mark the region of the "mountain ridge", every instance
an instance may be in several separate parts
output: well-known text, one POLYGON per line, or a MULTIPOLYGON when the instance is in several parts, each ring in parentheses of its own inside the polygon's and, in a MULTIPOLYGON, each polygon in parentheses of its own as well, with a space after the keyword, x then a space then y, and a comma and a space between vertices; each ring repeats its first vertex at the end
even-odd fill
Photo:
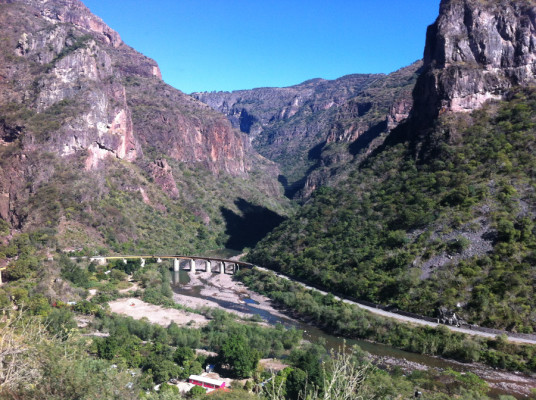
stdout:
POLYGON ((254 148, 267 158, 279 164, 282 171, 281 180, 286 187, 288 195, 307 199, 315 188, 323 184, 329 184, 335 166, 350 162, 357 152, 367 148, 371 141, 394 127, 408 115, 412 105, 411 91, 421 63, 417 62, 390 74, 351 74, 332 80, 316 79, 308 80, 300 84, 282 88, 262 88, 242 91, 193 93, 192 95, 228 117, 234 127, 248 134, 254 148), (343 144, 342 149, 331 149, 338 144, 343 144))

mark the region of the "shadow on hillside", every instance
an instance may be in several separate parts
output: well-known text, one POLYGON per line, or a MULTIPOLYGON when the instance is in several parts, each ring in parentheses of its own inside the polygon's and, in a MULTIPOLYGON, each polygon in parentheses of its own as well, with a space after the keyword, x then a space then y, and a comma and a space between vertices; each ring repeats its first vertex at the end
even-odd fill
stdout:
POLYGON ((363 150, 367 148, 374 139, 387 130, 387 121, 383 121, 373 126, 357 138, 354 142, 350 144, 349 149, 350 153, 354 156, 363 150))
POLYGON ((286 218, 264 207, 253 204, 241 198, 234 201, 240 212, 239 214, 225 207, 221 207, 221 211, 226 223, 226 231, 225 233, 229 235, 229 239, 226 243, 226 247, 232 249, 241 250, 247 247, 252 247, 276 227, 283 222, 286 218))
POLYGON ((278 178, 279 184, 280 182, 284 189, 284 194, 287 198, 292 199, 293 199, 297 192, 299 192, 304 186, 307 180, 306 176, 295 182, 291 184, 289 184, 288 179, 283 175, 279 175, 278 178))
POLYGON ((317 161, 321 159, 322 152, 327 143, 328 142, 324 141, 320 143, 319 143, 309 150, 308 155, 308 159, 311 160, 315 160, 317 161))

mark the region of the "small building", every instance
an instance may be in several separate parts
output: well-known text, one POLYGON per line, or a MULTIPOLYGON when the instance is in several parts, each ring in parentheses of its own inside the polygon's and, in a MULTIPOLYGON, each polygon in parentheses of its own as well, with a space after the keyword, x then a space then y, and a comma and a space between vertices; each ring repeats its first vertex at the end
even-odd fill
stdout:
POLYGON ((214 379, 207 377, 196 375, 191 375, 189 378, 189 383, 209 389, 220 389, 225 388, 227 382, 223 381, 214 379))
POLYGON ((205 367, 205 372, 208 373, 212 373, 215 369, 215 365, 211 364, 207 364, 205 367))

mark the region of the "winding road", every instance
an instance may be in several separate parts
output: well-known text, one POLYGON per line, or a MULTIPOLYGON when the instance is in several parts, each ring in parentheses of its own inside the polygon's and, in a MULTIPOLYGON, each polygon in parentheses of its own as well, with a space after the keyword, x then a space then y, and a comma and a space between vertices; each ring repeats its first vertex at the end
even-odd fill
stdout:
MULTIPOLYGON (((334 295, 336 299, 348 304, 354 305, 360 308, 368 311, 374 314, 404 322, 433 327, 442 326, 452 331, 458 332, 470 335, 491 338, 495 338, 498 334, 493 333, 478 331, 467 328, 436 323, 420 319, 406 316, 392 312, 377 308, 368 306, 357 302, 334 295)), ((299 284, 305 288, 310 290, 314 290, 324 295, 330 294, 328 292, 309 286, 285 275, 259 266, 255 266, 257 269, 268 272, 273 272, 280 278, 288 280, 299 284)), ((536 339, 528 337, 530 335, 523 335, 526 337, 515 336, 511 333, 506 331, 500 331, 507 336, 509 341, 517 343, 528 344, 536 344, 536 339)))

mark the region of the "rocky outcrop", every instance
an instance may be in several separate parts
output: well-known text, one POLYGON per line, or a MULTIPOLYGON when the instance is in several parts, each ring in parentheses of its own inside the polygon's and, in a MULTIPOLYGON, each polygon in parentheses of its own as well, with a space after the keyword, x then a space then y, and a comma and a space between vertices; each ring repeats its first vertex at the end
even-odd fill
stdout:
POLYGON ((479 107, 488 99, 500 99, 512 86, 536 84, 536 4, 531 0, 484 1, 480 0, 441 0, 440 14, 435 23, 428 28, 424 56, 424 71, 415 89, 415 103, 414 114, 416 118, 429 120, 446 111, 471 111, 479 107))
POLYGON ((27 104, 38 113, 45 113, 53 108, 61 108, 61 105, 77 105, 76 109, 77 117, 66 121, 63 126, 44 144, 63 156, 68 156, 84 150, 89 154, 85 163, 88 170, 98 167, 99 161, 110 155, 122 159, 133 161, 141 154, 141 148, 134 135, 133 126, 124 88, 120 83, 114 80, 115 72, 112 66, 112 57, 92 35, 78 36, 69 25, 55 24, 48 29, 35 32, 24 32, 20 37, 15 51, 21 57, 36 65, 42 66, 45 72, 32 76, 32 90, 25 95, 27 104))
POLYGON ((137 134, 143 148, 153 148, 175 160, 186 163, 203 165, 215 174, 225 172, 235 176, 246 176, 251 167, 253 158, 258 157, 253 150, 245 134, 233 129, 227 119, 222 115, 215 112, 207 106, 161 82, 156 82, 151 79, 138 77, 131 79, 130 84, 126 87, 129 107, 134 110, 133 119, 137 134))
POLYGON ((0 0, 0 4, 24 4, 29 6, 44 19, 54 24, 61 23, 71 24, 83 30, 89 31, 99 36, 105 43, 110 44, 114 47, 118 47, 123 43, 119 34, 106 25, 100 18, 91 13, 89 9, 79 0, 0 0))
MULTIPOLYGON (((234 127, 248 134, 254 139, 258 136, 270 130, 277 124, 283 123, 314 114, 342 105, 349 99, 358 94, 376 80, 384 75, 355 74, 346 76, 332 81, 321 79, 313 79, 294 86, 282 88, 262 88, 230 92, 192 93, 194 97, 227 116, 234 127)), ((279 141, 275 137, 274 142, 279 141)))
POLYGON ((12 45, 5 50, 21 60, 16 67, 5 60, 0 67, 1 75, 6 78, 2 90, 7 95, 2 97, 4 101, 19 104, 35 114, 38 121, 42 115, 54 114, 54 133, 41 134, 42 125, 33 129, 28 125, 14 126, 2 120, 0 138, 3 142, 11 142, 25 129, 24 142, 29 150, 37 145, 65 157, 87 152, 85 165, 88 170, 98 168, 100 162, 109 155, 132 162, 143 155, 142 144, 156 146, 164 153, 182 162, 197 162, 206 166, 215 173, 222 171, 237 175, 246 175, 248 164, 244 137, 233 130, 225 118, 211 111, 207 107, 163 83, 157 64, 124 44, 118 35, 95 16, 78 0, 2 0, 4 17, 0 27, 3 31, 11 28, 12 21, 19 20, 20 24, 9 32, 12 45), (132 106, 137 107, 136 120, 132 120, 132 106), (17 88, 7 83, 18 82, 17 88), (165 109, 159 107, 166 102, 165 109))
POLYGON ((179 197, 179 193, 171 168, 165 159, 160 159, 150 164, 149 169, 152 177, 157 184, 172 198, 176 199, 179 197))
POLYGON ((228 92, 216 92, 192 93, 194 97, 207 104, 214 109, 227 115, 234 127, 240 129, 254 138, 281 122, 288 121, 301 115, 321 112, 340 105, 359 93, 373 82, 384 75, 356 74, 347 76, 331 81, 320 79, 313 79, 294 86, 281 88, 261 88, 228 92))

